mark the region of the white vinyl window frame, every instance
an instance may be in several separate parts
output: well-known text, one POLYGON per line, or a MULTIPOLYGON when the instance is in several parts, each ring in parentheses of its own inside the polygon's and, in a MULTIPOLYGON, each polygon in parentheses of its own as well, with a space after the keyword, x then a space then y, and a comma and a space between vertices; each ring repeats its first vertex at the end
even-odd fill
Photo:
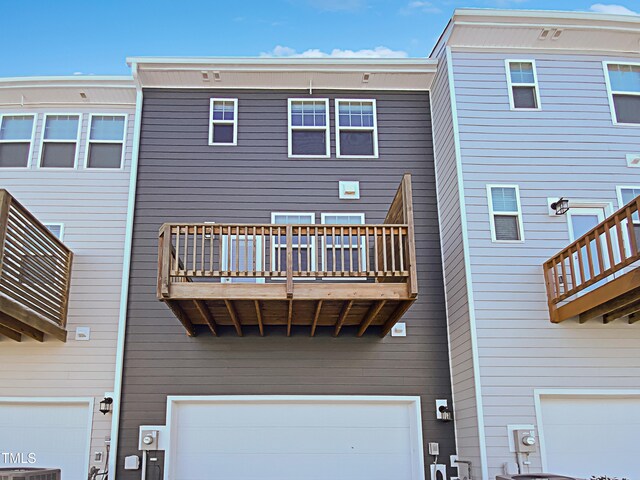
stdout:
POLYGON ((525 239, 524 231, 522 210, 520 197, 519 186, 514 184, 486 184, 489 213, 491 236, 492 243, 515 243, 513 244, 524 243, 525 239), (513 211, 495 212, 493 208, 492 188, 511 188, 515 189, 517 206, 517 210, 513 211), (519 231, 519 239, 515 240, 500 240, 496 238, 495 216, 517 216, 517 223, 519 231))
POLYGON ((43 225, 49 229, 49 227, 59 227, 59 231, 60 231, 59 235, 57 236, 60 241, 64 241, 64 227, 65 227, 64 223, 58 222, 44 222, 43 225))
POLYGON ((45 113, 43 117, 40 139, 40 149, 38 157, 38 168, 46 170, 64 171, 75 170, 78 168, 79 151, 80 149, 83 120, 83 114, 76 112, 69 113, 63 112, 57 112, 53 113, 45 113), (73 143, 74 141, 76 146, 75 150, 74 167, 43 167, 42 164, 45 147, 45 143, 73 143), (55 117, 58 116, 78 116, 78 125, 76 139, 67 139, 61 140, 57 139, 53 140, 49 140, 45 139, 46 125, 48 117, 55 117))
POLYGON ((238 142, 237 134, 238 132, 238 98, 210 98, 209 123, 209 129, 208 146, 237 146, 238 142), (234 116, 233 120, 213 120, 214 106, 214 102, 233 102, 234 116), (216 124, 225 125, 233 125, 233 142, 213 142, 213 137, 214 129, 216 124))
POLYGON ((87 127, 86 142, 84 156, 84 161, 83 168, 93 171, 116 171, 124 169, 128 121, 128 114, 110 113, 90 113, 87 127), (104 144, 122 144, 122 152, 120 162, 120 166, 117 168, 104 168, 90 167, 88 166, 90 145, 93 143, 104 144), (123 136, 122 140, 91 140, 91 130, 92 122, 94 117, 124 117, 123 136))
POLYGON ((612 124, 618 126, 639 128, 640 124, 634 123, 630 123, 618 122, 614 102, 614 95, 616 94, 634 96, 640 96, 640 92, 612 90, 609 72, 609 65, 640 66, 640 63, 636 62, 628 62, 602 61, 604 73, 605 82, 610 109, 612 124))
MULTIPOLYGON (((298 216, 308 216, 311 220, 310 225, 315 224, 315 212, 279 212, 271 212, 271 224, 276 225, 286 225, 277 223, 275 220, 277 216, 295 215, 298 216)), ((271 271, 275 273, 276 246, 281 244, 276 240, 279 236, 274 234, 271 239, 270 260, 271 271)), ((316 269, 316 247, 313 235, 310 239, 310 245, 307 247, 310 248, 311 266, 309 267, 312 272, 316 269)), ((298 281, 315 280, 315 277, 296 277, 293 281, 298 281)), ((285 277, 273 277, 272 280, 285 280, 285 277)), ((286 243, 281 245, 282 248, 286 248, 286 243)), ((294 235, 294 240, 297 239, 294 235)))
MULTIPOLYGON (((32 117, 32 130, 31 135, 28 141, 30 145, 28 154, 27 165, 24 167, 0 167, 0 171, 23 170, 27 170, 31 168, 35 138, 36 127, 38 118, 38 114, 36 113, 30 114, 5 112, 0 115, 0 128, 5 117, 32 117)), ((24 143, 28 140, 4 140, 0 139, 0 144, 11 143, 24 143)))
POLYGON ((537 70, 536 61, 533 59, 505 59, 505 69, 508 88, 508 91, 510 110, 515 111, 538 111, 542 110, 539 85, 537 74, 537 70), (536 108, 519 108, 514 105, 513 87, 533 87, 536 101, 536 108), (511 77, 511 63, 530 63, 532 66, 534 81, 533 83, 513 83, 511 77))
POLYGON ((288 107, 287 112, 288 140, 288 158, 330 158, 330 126, 329 103, 329 98, 288 98, 287 103, 288 107), (294 130, 309 131, 309 130, 318 131, 325 131, 325 155, 294 155, 292 152, 292 139, 294 130), (311 103, 316 102, 324 102, 325 106, 325 126, 293 126, 291 121, 292 111, 292 104, 295 102, 311 103))
MULTIPOLYGON (((328 216, 359 217, 361 221, 360 225, 365 225, 365 213, 323 212, 321 215, 321 225, 333 225, 326 223, 326 217, 328 216)), ((321 254, 322 271, 326 271, 327 261, 327 252, 332 250, 332 246, 329 246, 324 238, 321 240, 322 246, 322 256, 321 254)), ((363 281, 364 277, 355 277, 350 278, 344 277, 323 277, 322 280, 337 281, 335 280, 346 281, 363 281)), ((361 264, 366 266, 366 249, 365 244, 367 236, 362 234, 361 245, 361 264)), ((342 250, 345 246, 336 244, 336 250, 342 250)), ((353 224, 356 228, 359 225, 353 224)), ((344 260, 344 255, 341 256, 344 260)))
POLYGON ((624 185, 620 186, 617 186, 616 189, 618 204, 618 209, 619 209, 625 206, 628 202, 625 203, 623 199, 622 192, 624 190, 640 190, 640 185, 624 185))
POLYGON ((379 158, 378 145, 378 134, 377 111, 376 99, 339 99, 335 98, 335 112, 336 150, 336 158, 379 158), (340 126, 339 113, 339 105, 344 102, 352 102, 371 103, 373 108, 373 127, 364 127, 340 126), (344 155, 341 153, 340 138, 341 131, 368 131, 372 132, 373 138, 373 155, 344 155))

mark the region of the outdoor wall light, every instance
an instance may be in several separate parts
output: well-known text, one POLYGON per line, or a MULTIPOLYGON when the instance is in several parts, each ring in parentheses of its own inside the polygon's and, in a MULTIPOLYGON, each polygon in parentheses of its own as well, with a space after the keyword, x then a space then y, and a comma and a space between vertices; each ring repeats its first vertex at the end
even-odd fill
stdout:
POLYGON ((555 202, 551 203, 550 208, 555 211, 556 216, 557 215, 562 215, 564 214, 570 209, 569 204, 569 200, 562 197, 555 202))
POLYGON ((113 398, 109 397, 105 397, 101 402, 100 400, 100 406, 99 411, 104 415, 112 411, 113 398))
POLYGON ((440 415, 438 419, 444 422, 448 422, 452 420, 453 418, 453 412, 445 405, 441 405, 438 410, 440 413, 440 415))

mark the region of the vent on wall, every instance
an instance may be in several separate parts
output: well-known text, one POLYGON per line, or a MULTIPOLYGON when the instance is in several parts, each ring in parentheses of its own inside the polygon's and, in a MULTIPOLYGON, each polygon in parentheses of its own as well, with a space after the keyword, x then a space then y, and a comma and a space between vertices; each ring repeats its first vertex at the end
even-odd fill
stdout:
POLYGON ((627 163, 629 167, 640 167, 640 153, 638 154, 628 154, 626 155, 627 163))

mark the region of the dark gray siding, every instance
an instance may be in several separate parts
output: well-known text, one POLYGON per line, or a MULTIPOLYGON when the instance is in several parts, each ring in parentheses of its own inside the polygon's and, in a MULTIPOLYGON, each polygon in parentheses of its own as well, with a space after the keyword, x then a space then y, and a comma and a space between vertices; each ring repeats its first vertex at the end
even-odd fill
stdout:
MULTIPOLYGON (((139 424, 165 424, 166 395, 288 394, 421 395, 425 441, 440 441, 442 460, 455 452, 453 426, 435 421, 435 398, 450 398, 451 392, 432 147, 429 100, 427 93, 351 92, 314 92, 313 97, 331 98, 332 159, 287 159, 287 98, 308 96, 303 92, 266 91, 146 90, 144 103, 133 245, 118 466, 120 471, 125 455, 136 454, 139 424), (318 223, 322 212, 365 212, 367 222, 382 222, 403 173, 412 172, 420 291, 419 299, 404 317, 408 325, 407 338, 308 337, 308 333, 297 332, 291 339, 275 332, 264 338, 253 335, 241 338, 229 334, 215 339, 208 332, 190 339, 167 307, 155 298, 158 226, 167 221, 268 222, 272 211, 315 211, 318 223), (333 98, 377 98, 380 159, 335 159, 333 98), (207 146, 209 102, 211 96, 239 97, 238 147, 207 146), (341 179, 361 181, 361 200, 355 201, 338 200, 338 183, 341 179)), ((118 471, 119 480, 139 478, 139 472, 118 471)))

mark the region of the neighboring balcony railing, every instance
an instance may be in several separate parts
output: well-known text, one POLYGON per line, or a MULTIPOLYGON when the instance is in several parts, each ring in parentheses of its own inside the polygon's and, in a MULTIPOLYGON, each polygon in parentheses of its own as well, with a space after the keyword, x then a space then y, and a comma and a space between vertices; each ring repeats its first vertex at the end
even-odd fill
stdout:
POLYGON ((638 319, 633 315, 640 310, 640 272, 637 268, 640 260, 640 222, 638 216, 640 205, 640 196, 629 203, 543 264, 551 322, 557 323, 572 317, 579 316, 582 322, 602 315, 605 323, 628 315, 631 324, 638 319))
POLYGON ((275 325, 286 324, 288 334, 293 324, 308 322, 313 334, 317 325, 330 325, 339 333, 343 325, 361 324, 360 335, 371 325, 381 327, 384 334, 395 324, 417 296, 417 275, 410 176, 406 174, 382 224, 234 224, 202 223, 165 223, 159 231, 158 298, 166 302, 191 335, 196 333, 193 324, 207 324, 215 334, 215 324, 233 324, 240 335, 243 325, 259 325, 261 335, 270 321, 275 325), (242 302, 257 302, 249 318, 242 314, 242 302), (234 301, 239 304, 240 312, 236 311, 234 301), (356 316, 358 311, 363 313, 359 320, 356 316))
POLYGON ((70 249, 63 243, 14 198, 5 190, 0 190, 0 335, 20 341, 23 334, 40 341, 44 340, 44 334, 49 334, 62 341, 66 341, 66 326, 72 261, 73 255, 70 249))

